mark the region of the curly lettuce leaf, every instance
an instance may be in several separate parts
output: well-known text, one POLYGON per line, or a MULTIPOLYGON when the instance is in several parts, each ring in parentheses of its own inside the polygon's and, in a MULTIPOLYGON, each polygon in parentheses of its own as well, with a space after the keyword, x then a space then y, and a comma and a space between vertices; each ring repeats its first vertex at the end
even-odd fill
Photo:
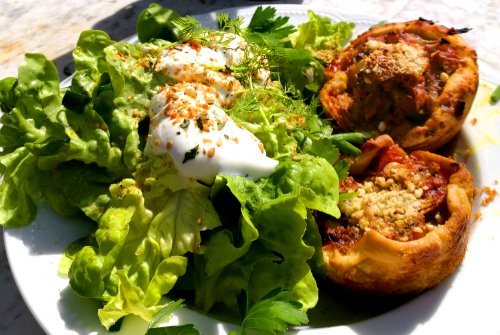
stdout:
POLYGON ((141 164, 137 174, 138 179, 125 179, 110 187, 110 200, 105 211, 98 219, 98 227, 94 233, 86 239, 76 242, 68 249, 60 270, 63 274, 69 268, 68 274, 72 288, 82 296, 103 300, 103 307, 97 312, 102 324, 108 329, 122 317, 131 314, 137 315, 149 321, 158 310, 161 297, 173 288, 179 277, 183 276, 187 267, 187 255, 202 252, 201 243, 201 231, 212 229, 220 225, 220 220, 209 198, 210 188, 194 182, 186 183, 183 188, 169 189, 170 184, 163 179, 156 179, 157 175, 176 177, 173 173, 174 165, 162 164, 168 157, 152 157, 152 161, 141 164))
POLYGON ((32 197, 24 190, 34 178, 33 171, 36 171, 36 158, 25 148, 20 148, 13 152, 0 156, 0 173, 4 176, 0 184, 0 224, 6 228, 21 227, 29 224, 36 217, 36 206, 32 197))
POLYGON ((75 68, 76 72, 89 69, 90 70, 94 70, 100 73, 107 72, 107 64, 104 51, 105 48, 115 43, 106 32, 98 30, 88 30, 82 32, 79 37, 76 48, 73 52, 73 57, 75 64, 75 68))
MULTIPOLYGON (((110 186, 111 200, 106 211, 99 219, 98 228, 79 250, 78 243, 69 249, 73 253, 65 255, 71 262, 68 274, 72 290, 83 296, 102 300, 105 305, 97 312, 101 322, 107 329, 125 315, 136 314, 149 321, 161 307, 159 304, 161 297, 173 287, 179 276, 184 274, 188 260, 182 256, 170 256, 164 257, 158 241, 149 230, 154 214, 145 207, 141 190, 135 186, 135 180, 125 179, 120 183, 110 186)), ((68 259, 62 264, 67 267, 68 259)))
MULTIPOLYGON (((4 196, 1 201, 0 207, 10 212, 1 223, 6 227, 19 227, 29 224, 36 214, 35 201, 44 201, 50 203, 59 214, 73 214, 76 209, 90 206, 93 201, 92 197, 98 197, 103 194, 102 190, 107 188, 110 180, 116 180, 116 175, 129 173, 121 161, 121 153, 111 148, 105 131, 101 130, 103 123, 99 116, 89 109, 80 114, 67 110, 62 105, 64 90, 59 87, 59 78, 54 64, 43 56, 38 54, 26 54, 24 65, 20 65, 18 77, 15 81, 9 78, 0 81, 3 114, 1 118, 0 143, 2 147, 0 169, 4 179, 0 187, 4 196), (106 186, 93 187, 79 192, 69 189, 69 185, 77 185, 78 176, 64 170, 66 161, 79 161, 92 170, 92 164, 96 163, 105 168, 105 176, 109 172, 115 177, 101 182, 106 186), (64 174, 64 178, 55 177, 64 174), (19 205, 13 206, 13 201, 19 205), (85 194, 83 198, 78 197, 85 194)), ((93 183, 84 183, 77 186, 88 186, 93 183)), ((92 210, 87 207, 89 215, 92 210)))
MULTIPOLYGON (((251 217, 253 221, 245 223, 258 231, 258 239, 254 241, 247 241, 243 248, 234 248, 234 253, 226 254, 232 250, 227 246, 214 244, 217 240, 208 239, 206 252, 195 259, 196 282, 194 286, 195 292, 195 304, 204 309, 209 310, 216 302, 221 302, 228 306, 236 309, 239 294, 243 291, 247 291, 252 304, 260 299, 269 291, 278 288, 285 288, 292 292, 293 299, 302 303, 305 309, 313 307, 316 303, 318 291, 307 262, 314 253, 314 248, 305 244, 302 240, 306 227, 305 218, 307 209, 294 197, 282 197, 281 199, 269 202, 257 210, 251 217), (213 272, 205 271, 205 264, 213 263, 226 257, 236 260, 213 272), (241 253, 240 249, 248 249, 241 253)), ((214 235, 225 234, 229 235, 229 232, 219 231, 214 235)), ((226 239, 225 243, 232 242, 226 239)))
POLYGON ((51 148, 56 147, 65 140, 64 129, 61 125, 54 123, 61 108, 61 95, 59 87, 59 80, 57 70, 53 63, 40 54, 26 54, 25 63, 19 67, 18 80, 7 78, 1 81, 2 93, 0 97, 3 114, 1 118, 2 127, 0 131, 0 145, 3 149, 2 154, 11 152, 21 147, 26 143, 36 144, 39 148, 43 143, 47 144, 48 139, 54 139, 54 144, 51 144, 51 148))
POLYGON ((294 48, 301 49, 311 50, 315 55, 326 63, 330 62, 335 55, 342 49, 352 36, 355 25, 354 23, 341 21, 340 22, 332 23, 330 18, 320 16, 309 9, 308 11, 309 21, 298 25, 298 30, 289 36, 292 44, 294 48))
POLYGON ((340 211, 337 206, 339 198, 339 182, 337 174, 332 165, 322 158, 311 156, 302 156, 298 162, 291 160, 286 161, 280 164, 270 178, 273 179, 274 184, 277 185, 279 194, 290 194, 297 195, 307 208, 317 210, 335 217, 340 217, 340 211))

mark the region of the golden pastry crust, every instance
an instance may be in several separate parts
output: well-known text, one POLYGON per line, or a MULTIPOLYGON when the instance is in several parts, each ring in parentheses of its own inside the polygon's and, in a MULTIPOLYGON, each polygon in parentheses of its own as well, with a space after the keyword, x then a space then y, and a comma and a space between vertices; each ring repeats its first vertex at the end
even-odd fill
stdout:
POLYGON ((467 30, 458 30, 438 25, 426 20, 421 19, 402 23, 391 23, 372 28, 352 41, 326 69, 326 82, 320 94, 322 103, 328 116, 335 120, 341 130, 360 131, 370 131, 373 135, 388 134, 403 148, 413 150, 433 150, 443 145, 458 133, 469 111, 478 87, 478 73, 476 52, 458 34, 467 30))
POLYGON ((340 220, 319 218, 318 222, 324 238, 323 251, 327 276, 336 283, 351 290, 378 295, 415 294, 438 284, 454 272, 463 259, 468 241, 473 193, 472 176, 463 163, 425 151, 406 154, 386 135, 370 141, 364 145, 362 154, 353 166, 361 162, 357 169, 366 168, 361 175, 346 181, 342 187, 346 190, 358 190, 358 195, 350 205, 341 207, 342 216, 340 220), (378 197, 382 193, 399 192, 397 202, 405 191, 408 197, 419 202, 418 213, 410 209, 412 202, 392 205, 390 200, 385 207, 370 203, 361 209, 356 208, 356 198, 362 199, 358 203, 367 203, 374 199, 384 203, 384 197, 378 197), (365 189, 360 190, 371 183, 375 184, 375 196, 365 189), (364 222, 356 216, 356 210, 360 211, 364 222), (403 175, 412 170, 414 175, 403 175), (392 178, 392 183, 385 183, 392 178))

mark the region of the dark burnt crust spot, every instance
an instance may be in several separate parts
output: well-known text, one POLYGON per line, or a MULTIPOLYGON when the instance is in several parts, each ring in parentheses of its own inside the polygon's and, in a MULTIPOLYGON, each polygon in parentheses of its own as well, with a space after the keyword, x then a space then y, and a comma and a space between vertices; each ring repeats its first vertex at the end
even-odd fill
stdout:
POLYGON ((458 29, 454 28, 450 28, 448 31, 448 35, 453 35, 466 33, 471 30, 473 29, 471 28, 460 28, 458 29))
POLYGON ((462 117, 464 115, 465 107, 465 101, 461 100, 462 99, 457 99, 455 105, 454 111, 454 115, 458 118, 462 117))
POLYGON ((422 21, 432 25, 436 22, 431 20, 430 20, 420 17, 417 19, 420 21, 422 21))
POLYGON ((441 38, 439 44, 443 45, 447 45, 451 43, 445 38, 441 38))

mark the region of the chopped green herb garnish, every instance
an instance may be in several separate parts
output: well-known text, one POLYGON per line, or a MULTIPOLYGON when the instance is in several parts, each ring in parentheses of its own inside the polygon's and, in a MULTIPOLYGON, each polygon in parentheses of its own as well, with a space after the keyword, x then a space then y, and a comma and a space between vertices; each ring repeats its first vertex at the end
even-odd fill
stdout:
POLYGON ((199 151, 199 145, 197 145, 185 153, 184 159, 183 159, 182 163, 184 163, 195 158, 198 155, 199 151))
POLYGON ((203 120, 201 117, 196 120, 197 125, 200 130, 203 130, 204 126, 203 128, 203 120))
POLYGON ((239 16, 235 18, 230 18, 229 14, 227 13, 219 13, 218 12, 217 17, 219 28, 219 30, 224 31, 232 32, 236 34, 241 34, 241 27, 244 21, 243 17, 239 16))
POLYGON ((217 127, 220 132, 225 126, 226 122, 221 122, 219 123, 218 123, 217 127))
POLYGON ((180 127, 184 129, 188 127, 190 123, 190 120, 188 119, 184 119, 182 123, 181 122, 180 127))

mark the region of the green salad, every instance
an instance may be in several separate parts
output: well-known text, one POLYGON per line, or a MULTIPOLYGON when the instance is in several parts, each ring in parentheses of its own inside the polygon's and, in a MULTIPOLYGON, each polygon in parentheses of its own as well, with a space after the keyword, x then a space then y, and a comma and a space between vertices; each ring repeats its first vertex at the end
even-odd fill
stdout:
MULTIPOLYGON (((95 226, 93 232, 69 245, 60 263, 60 272, 68 277, 71 288, 80 296, 101 301, 101 308, 96 312, 104 328, 116 329, 124 317, 135 314, 150 323, 149 334, 197 334, 196 325, 158 327, 161 321, 185 303, 207 311, 221 305, 241 314, 241 334, 282 333, 291 325, 307 324, 307 309, 314 308, 318 300, 318 281, 323 280, 322 240, 313 213, 320 212, 339 218, 338 202, 353 195, 339 193, 339 182, 348 175, 348 157, 357 155, 367 135, 358 133, 339 133, 323 115, 318 95, 324 79, 324 65, 349 41, 354 24, 344 22, 334 23, 309 11, 309 21, 294 27, 272 7, 258 7, 249 23, 222 13, 218 14, 218 29, 208 29, 192 17, 183 17, 157 4, 152 4, 140 14, 137 23, 138 43, 114 41, 103 31, 83 31, 73 52, 75 71, 69 86, 62 88, 55 65, 41 54, 27 54, 16 78, 5 78, 0 81, 0 107, 2 111, 0 134, 0 173, 3 179, 0 185, 0 223, 6 228, 24 227, 35 219, 38 203, 49 204, 59 215, 83 215, 95 226), (147 154, 152 125, 151 102, 155 95, 180 83, 169 72, 157 70, 168 51, 185 46, 215 50, 229 48, 228 36, 244 40, 243 59, 222 67, 209 67, 210 74, 234 77, 239 85, 230 102, 220 107, 236 124, 260 141, 267 157, 277 162, 274 171, 263 177, 253 178, 235 173, 218 173, 209 183, 183 174, 183 167, 202 154, 197 145, 186 151, 182 163, 175 162, 169 151, 147 154)), ((193 125, 204 131, 201 115, 193 125)))

